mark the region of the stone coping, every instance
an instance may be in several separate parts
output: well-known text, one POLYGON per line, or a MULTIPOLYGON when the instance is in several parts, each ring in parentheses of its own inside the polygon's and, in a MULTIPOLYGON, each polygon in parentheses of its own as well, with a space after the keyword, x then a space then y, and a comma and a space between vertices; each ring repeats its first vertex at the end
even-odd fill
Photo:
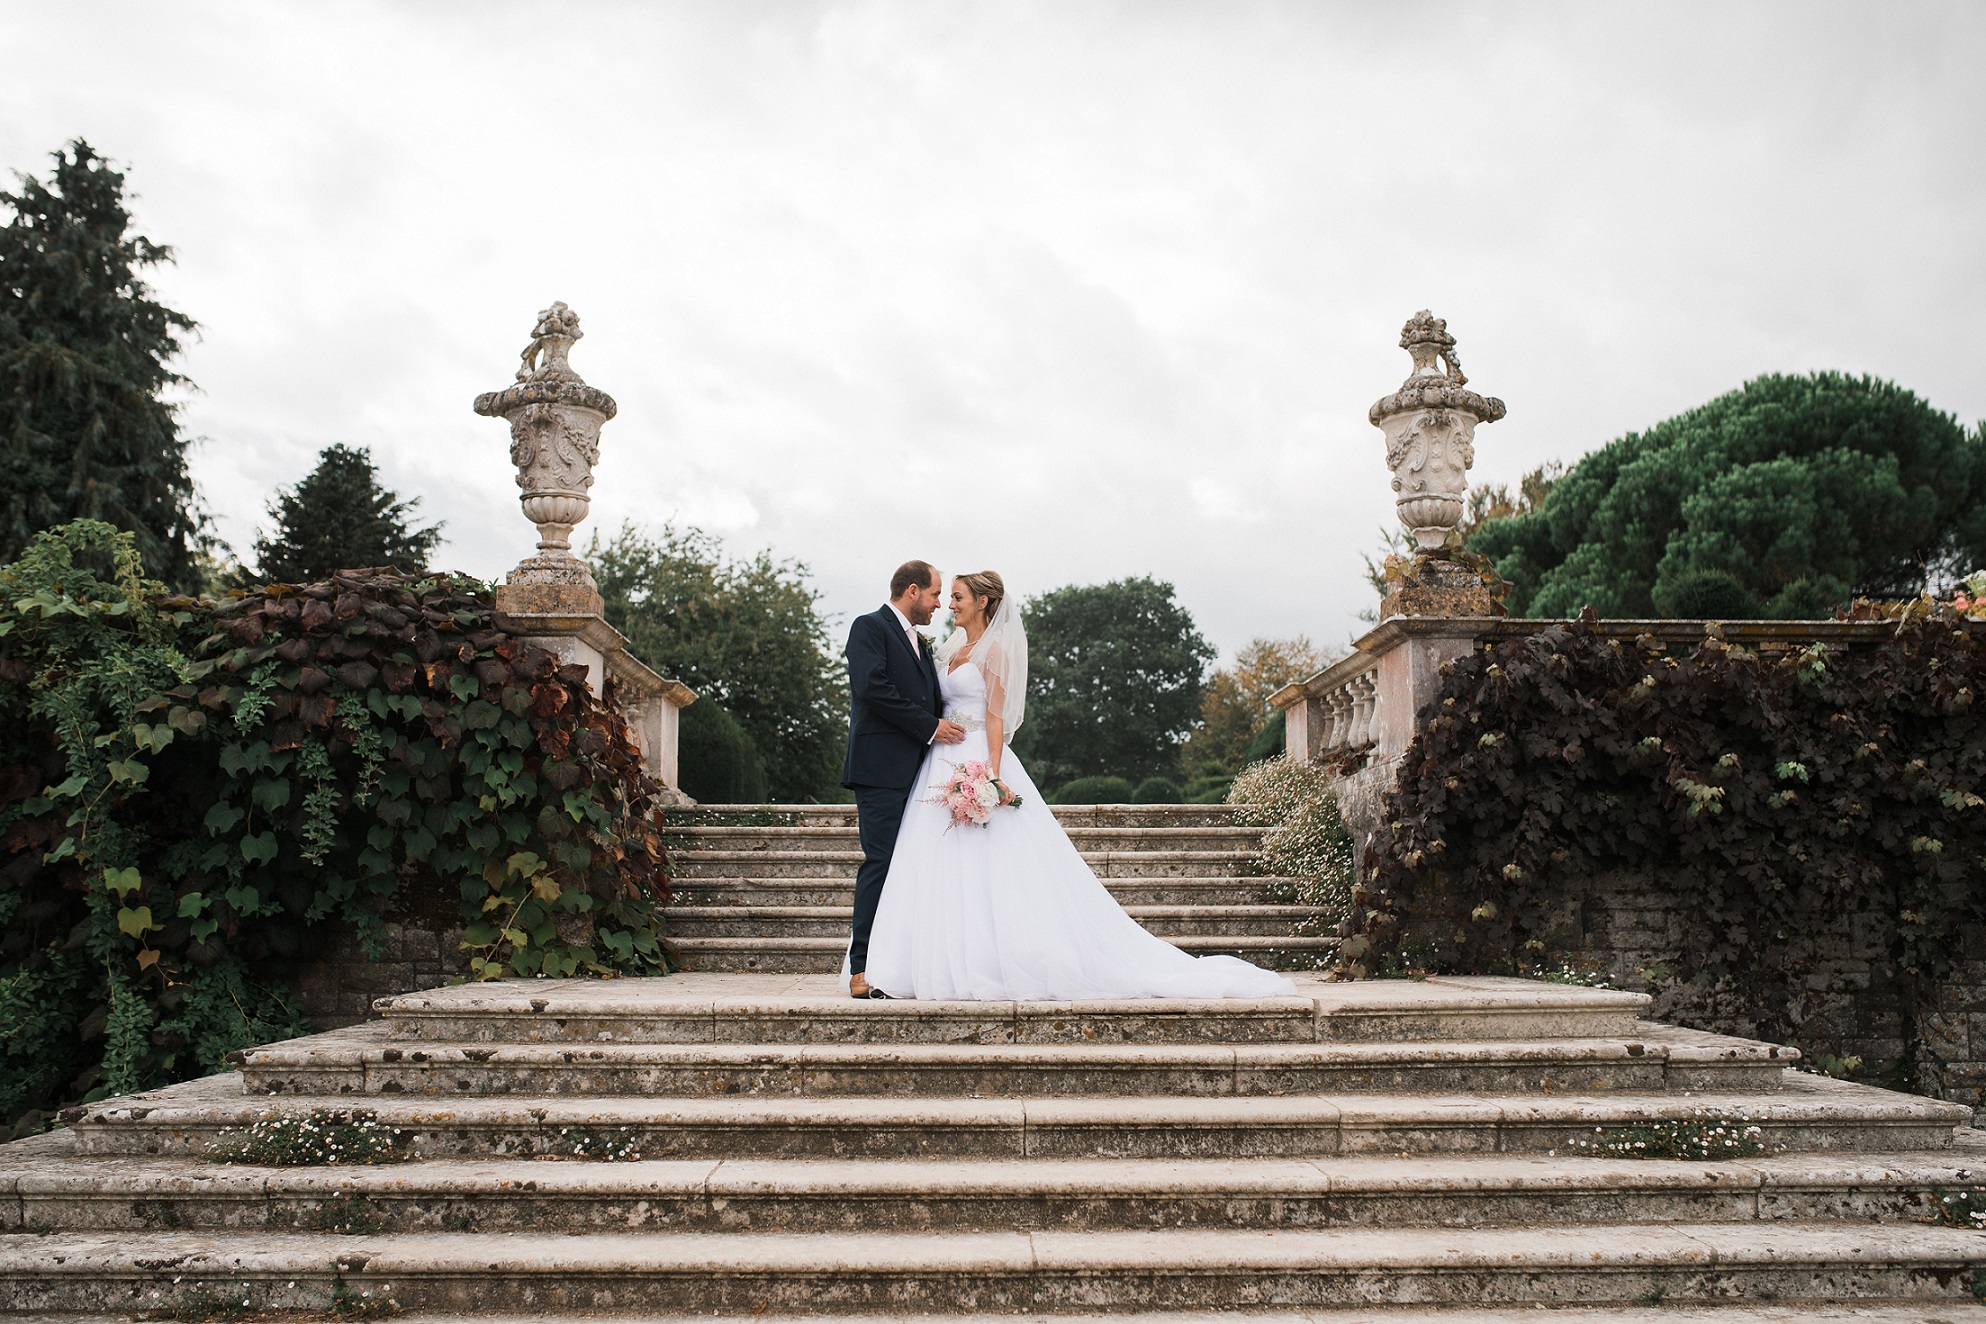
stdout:
MULTIPOLYGON (((1568 624, 1570 618, 1482 617, 1391 617, 1354 641, 1350 654, 1304 680, 1291 683, 1270 696, 1271 705, 1283 710, 1307 697, 1323 695, 1373 666, 1377 656, 1415 638, 1470 638, 1482 643, 1532 636, 1554 626, 1568 624)), ((1839 646, 1874 644, 1895 633, 1897 624, 1889 621, 1830 621, 1666 619, 1622 618, 1600 620, 1595 628, 1603 638, 1634 639, 1646 634, 1666 643, 1699 643, 1714 626, 1726 643, 1749 648, 1794 647, 1817 643, 1839 646)), ((1962 627, 1976 634, 1986 630, 1986 621, 1964 621, 1962 627)))
POLYGON ((703 1278, 745 1272, 792 1274, 821 1270, 838 1275, 985 1272, 1020 1275, 1150 1272, 1181 1275, 1223 1269, 1260 1272, 1283 1270, 1360 1274, 1477 1268, 1518 1272, 1563 1269, 1587 1273, 1633 1268, 1823 1265, 1907 1266, 1959 1275, 1978 1265, 1986 1238, 1970 1230, 1919 1226, 1754 1223, 1588 1226, 1575 1238, 1556 1228, 1454 1228, 1206 1229, 968 1232, 938 1236, 916 1233, 634 1233, 593 1237, 548 1237, 532 1233, 434 1233, 357 1235, 338 1239, 334 1266, 322 1234, 267 1232, 247 1239, 228 1231, 149 1234, 72 1232, 0 1240, 0 1280, 27 1272, 51 1279, 125 1277, 153 1270, 136 1257, 179 1259, 187 1276, 326 1275, 333 1266, 372 1278, 447 1275, 491 1281, 503 1273, 558 1274, 623 1273, 654 1282, 667 1275, 703 1278))
POLYGON ((603 1014, 676 1016, 752 1008, 797 1013, 815 1009, 837 1016, 916 1017, 935 1015, 993 1017, 1046 1014, 1189 1014, 1311 1010, 1322 1016, 1503 1011, 1640 1012, 1653 1002, 1648 994, 1502 977, 1435 976, 1422 980, 1333 981, 1317 975, 1294 973, 1295 996, 1264 999, 1136 999, 1066 1002, 853 1000, 837 975, 686 972, 667 976, 618 980, 499 980, 410 993, 377 1001, 374 1009, 389 1018, 424 1014, 494 1016, 603 1014))
MULTIPOLYGON (((1858 1301, 1839 1304, 1812 1302, 1686 1306, 1552 1307, 1548 1312, 1535 1305, 1494 1308, 1456 1308, 1437 1305, 1182 1312, 1152 1311, 1068 1314, 836 1314, 837 1324, 1953 1324, 1979 1314, 1974 1308, 1928 1301, 1909 1303, 1858 1301)), ((595 1315, 477 1315, 480 1324, 600 1324, 595 1315)), ((753 1324, 820 1324, 822 1315, 752 1314, 753 1324)), ((702 1317, 643 1314, 616 1316, 625 1324, 684 1324, 702 1317)), ((461 1316, 419 1312, 395 1316, 399 1324, 460 1324, 461 1316)), ((128 1324, 129 1316, 60 1316, 50 1316, 51 1324, 128 1324)))
MULTIPOLYGON (((1150 1311, 1066 1314, 835 1314, 836 1324, 1952 1324, 1986 1316, 1973 1307, 1936 1301, 1892 1302, 1861 1300, 1836 1304, 1808 1301, 1774 1304, 1559 1306, 1544 1310, 1536 1305, 1478 1308, 1432 1305, 1258 1310, 1150 1311)), ((479 1314, 479 1324, 601 1324, 598 1314, 479 1314)), ((613 1315, 622 1324, 708 1324, 710 1317, 640 1313, 613 1315)), ((46 1324, 130 1324, 131 1315, 65 1314, 41 1315, 46 1324)), ((419 1311, 393 1316, 398 1324, 462 1324, 462 1315, 419 1311)), ((747 1317, 755 1324, 820 1324, 824 1316, 755 1312, 747 1317)))

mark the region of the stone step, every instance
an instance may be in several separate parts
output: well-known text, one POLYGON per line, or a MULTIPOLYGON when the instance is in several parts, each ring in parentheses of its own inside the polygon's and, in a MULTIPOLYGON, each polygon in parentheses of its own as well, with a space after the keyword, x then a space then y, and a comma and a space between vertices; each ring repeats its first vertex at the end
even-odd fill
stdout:
MULTIPOLYGON (((822 906, 699 906, 675 903, 667 909, 667 930, 673 939, 712 937, 837 937, 845 943, 852 920, 852 907, 822 906)), ((1319 921, 1327 912, 1315 907, 1273 905, 1205 906, 1127 906, 1128 913, 1150 932, 1160 936, 1219 936, 1288 937, 1300 921, 1319 921)))
POLYGON ((1149 1095, 1201 1098, 1358 1092, 1437 1091, 1469 1093, 1689 1090, 1755 1091, 1777 1089, 1798 1050, 1651 1025, 1635 1038, 1351 1043, 1062 1043, 1032 1044, 870 1043, 395 1043, 375 1024, 302 1038, 237 1054, 250 1093, 329 1095, 779 1095, 793 1097, 1002 1095, 1006 1096, 1149 1095))
MULTIPOLYGON (((855 804, 829 805, 735 805, 705 804, 690 810, 669 810, 666 823, 673 829, 694 830, 703 826, 788 826, 805 827, 854 825, 859 821, 855 804)), ((1066 827, 1097 826, 1113 827, 1226 826, 1236 824, 1236 808, 1226 805, 1154 805, 1050 805, 1051 812, 1066 827)))
MULTIPOLYGON (((683 971, 701 973, 818 974, 840 970, 846 950, 846 938, 688 937, 669 941, 683 971)), ((1336 937, 1264 937, 1181 935, 1167 938, 1177 947, 1197 955, 1232 955, 1272 970, 1319 969, 1338 944, 1336 937)))
MULTIPOLYGON (((1427 1305, 1359 1306, 1332 1308, 1227 1310, 1073 1312, 1008 1314, 836 1314, 838 1324, 1056 1324, 1961 1324, 1979 1313, 1930 1300, 1898 1301, 1862 1297, 1839 1303, 1811 1299, 1769 1303, 1727 1303, 1692 1305, 1557 1306, 1542 1315, 1539 1306, 1489 1307, 1427 1305)), ((476 1324, 598 1324, 600 1316, 564 1314, 509 1315, 477 1313, 476 1324)), ((631 1324, 708 1324, 708 1316, 682 1316, 643 1311, 637 1316, 619 1316, 631 1324)), ((459 1324, 461 1316, 419 1312, 394 1316, 399 1324, 459 1324)), ((129 1317, 47 1315, 50 1324, 128 1324, 129 1317)), ((813 1324, 820 1315, 753 1314, 751 1324, 813 1324)))
POLYGON ((1417 981, 1338 982, 1299 974, 1293 996, 1250 1000, 1141 999, 1085 1002, 853 1000, 833 976, 772 976, 685 973, 655 980, 497 980, 407 994, 375 1002, 392 1042, 697 1043, 985 1043, 1351 1042, 1592 1038, 1666 1032, 1637 1019, 1652 1001, 1646 994, 1489 977, 1440 977, 1417 981))
MULTIPOLYGON (((678 877, 672 881, 672 892, 677 905, 852 906, 854 882, 852 873, 844 878, 678 877)), ((1225 877, 1197 878, 1115 878, 1102 880, 1120 905, 1246 905, 1278 903, 1274 888, 1291 885, 1292 880, 1264 877, 1225 877)))
MULTIPOLYGON (((1072 842, 1082 851, 1202 851, 1257 852, 1265 829, 1227 825, 1133 827, 1063 824, 1072 842)), ((739 826, 671 827, 666 834, 670 849, 759 851, 766 850, 859 850, 858 827, 853 822, 843 825, 776 827, 739 826)))
POLYGON ((1930 1220, 1940 1191, 1972 1183, 1986 1154, 1977 1149, 1871 1156, 1782 1155, 1711 1163, 1530 1156, 1339 1156, 1326 1159, 861 1161, 442 1159, 368 1167, 273 1168, 215 1164, 196 1158, 105 1158, 86 1163, 52 1149, 38 1160, 0 1163, 0 1231, 228 1229, 318 1231, 337 1214, 382 1232, 537 1231, 547 1235, 633 1231, 944 1232, 1034 1229, 1398 1227, 1819 1220, 1930 1220))
POLYGON ((1963 1106, 1792 1072, 1779 1090, 1750 1094, 1487 1094, 1466 1098, 1395 1094, 1194 1098, 587 1097, 245 1096, 241 1076, 230 1073, 68 1110, 62 1115, 82 1156, 207 1154, 224 1131, 304 1110, 365 1107, 387 1125, 404 1129, 414 1157, 532 1155, 557 1146, 560 1131, 586 1127, 628 1135, 651 1158, 985 1159, 990 1158, 1222 1159, 1351 1155, 1564 1154, 1602 1128, 1623 1128, 1665 1119, 1734 1119, 1760 1126, 1767 1144, 1785 1152, 1885 1153, 1935 1150, 1951 1146, 1972 1112, 1963 1106))
MULTIPOLYGON (((678 849, 669 855, 673 876, 681 878, 753 876, 771 878, 853 878, 862 858, 859 850, 778 850, 678 849)), ((1256 856, 1252 851, 1135 850, 1127 851, 1083 851, 1082 856, 1099 878, 1248 877, 1256 870, 1256 856)))
POLYGON ((322 1234, 123 1231, 0 1236, 0 1290, 18 1312, 94 1309, 182 1313, 196 1292, 243 1292, 250 1309, 323 1309, 342 1296, 342 1314, 366 1299, 408 1308, 482 1313, 495 1309, 709 1312, 1036 1311, 1465 1304, 1674 1303, 1907 1297, 1971 1311, 1973 1272, 1986 1258, 1986 1233, 1911 1225, 1746 1222, 1737 1224, 1555 1226, 1472 1229, 1347 1228, 1275 1231, 1195 1228, 1112 1232, 1020 1231, 944 1234, 640 1233, 563 1237, 524 1233, 322 1234))

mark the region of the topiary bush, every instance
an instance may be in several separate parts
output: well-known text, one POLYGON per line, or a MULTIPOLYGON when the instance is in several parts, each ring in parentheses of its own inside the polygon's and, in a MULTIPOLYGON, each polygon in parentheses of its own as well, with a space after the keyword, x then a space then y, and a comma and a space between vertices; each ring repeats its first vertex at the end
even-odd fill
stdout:
POLYGON ((1047 798, 1050 804, 1133 804, 1136 788, 1127 778, 1114 776, 1093 776, 1076 779, 1065 784, 1047 798))
POLYGON ((1936 1001, 1935 983, 1955 966, 1968 930, 1986 920, 1986 731, 1976 699, 1986 688, 1986 640, 1947 607, 1911 611, 1876 646, 1756 653, 1728 645, 1713 631, 1694 652, 1674 656, 1656 641, 1606 638, 1591 614, 1456 660, 1385 801, 1343 932, 1342 969, 1368 975, 1407 950, 1442 972, 1518 973, 1550 958, 1547 939, 1573 880, 1625 868, 1669 891, 1687 916, 1680 977, 1725 990, 1765 1038, 1795 1039, 1816 989, 1807 982, 1847 932, 1893 973, 1908 1023, 1936 1001))
POLYGON ((1164 777, 1151 777, 1138 784, 1133 792, 1130 802, 1142 805, 1175 804, 1184 803, 1184 791, 1176 782, 1164 777))
POLYGON ((41 534, 16 563, 0 568, 0 1011, 0 1117, 136 1090, 222 1068, 228 1052, 302 1029, 285 979, 342 922, 376 953, 386 918, 405 905, 435 897, 465 925, 475 975, 659 972, 666 879, 656 795, 621 716, 589 693, 582 673, 496 628, 488 592, 472 580, 355 570, 318 585, 266 585, 217 601, 170 597, 143 576, 129 535, 82 521, 41 534))

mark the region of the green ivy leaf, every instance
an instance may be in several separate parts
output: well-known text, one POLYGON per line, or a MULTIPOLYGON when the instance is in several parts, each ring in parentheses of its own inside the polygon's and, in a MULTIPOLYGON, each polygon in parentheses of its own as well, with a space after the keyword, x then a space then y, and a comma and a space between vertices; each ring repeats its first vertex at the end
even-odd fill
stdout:
POLYGON ((203 824, 212 835, 225 835, 245 818, 245 811, 223 801, 212 805, 204 817, 203 824))
POLYGON ((241 840, 240 849, 244 861, 249 864, 266 864, 274 862, 278 853, 278 844, 276 835, 272 832, 265 832, 246 836, 241 840))
POLYGON ((139 869, 135 867, 117 868, 106 867, 103 871, 103 879, 107 889, 121 898, 133 890, 141 886, 142 882, 139 869))
POLYGON ((150 908, 145 906, 134 908, 121 908, 117 913, 116 920, 119 930, 134 939, 139 939, 146 932, 155 928, 150 908))
POLYGON ((179 899, 177 910, 177 916, 181 918, 189 918, 199 915, 205 907, 206 902, 202 893, 196 891, 187 893, 179 899))

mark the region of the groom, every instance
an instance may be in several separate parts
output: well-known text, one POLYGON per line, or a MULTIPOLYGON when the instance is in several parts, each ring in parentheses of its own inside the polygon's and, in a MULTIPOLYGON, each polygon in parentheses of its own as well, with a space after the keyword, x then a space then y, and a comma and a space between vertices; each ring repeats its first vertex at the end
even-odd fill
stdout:
POLYGON ((841 781, 855 793, 863 860, 856 878, 852 937, 849 948, 850 992, 856 999, 888 996, 869 987, 865 976, 869 938, 899 829, 927 748, 934 743, 958 743, 965 738, 965 728, 941 718, 943 707, 936 662, 915 627, 929 623, 941 599, 941 579, 935 567, 914 559, 899 567, 891 579, 889 601, 883 608, 854 619, 846 647, 851 695, 850 731, 841 781))

